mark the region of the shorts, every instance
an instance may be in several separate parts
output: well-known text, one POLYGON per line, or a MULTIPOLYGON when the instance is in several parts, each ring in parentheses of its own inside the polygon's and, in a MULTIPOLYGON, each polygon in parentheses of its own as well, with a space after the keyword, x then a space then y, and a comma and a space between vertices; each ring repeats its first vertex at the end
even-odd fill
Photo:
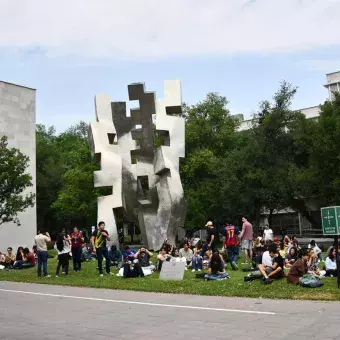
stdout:
POLYGON ((250 240, 243 240, 242 243, 242 249, 248 249, 248 250, 252 249, 252 241, 250 240))

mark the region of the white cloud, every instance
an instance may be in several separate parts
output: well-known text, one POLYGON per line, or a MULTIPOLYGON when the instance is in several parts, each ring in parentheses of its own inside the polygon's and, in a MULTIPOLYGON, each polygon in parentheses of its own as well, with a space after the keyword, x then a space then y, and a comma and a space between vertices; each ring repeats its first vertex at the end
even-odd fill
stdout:
POLYGON ((72 56, 89 58, 134 59, 149 59, 173 57, 200 56, 207 54, 222 55, 244 52, 271 52, 292 51, 339 44, 340 28, 339 22, 340 14, 340 0, 210 0, 96 0, 0 0, 0 47, 24 51, 39 48, 49 56, 72 56))

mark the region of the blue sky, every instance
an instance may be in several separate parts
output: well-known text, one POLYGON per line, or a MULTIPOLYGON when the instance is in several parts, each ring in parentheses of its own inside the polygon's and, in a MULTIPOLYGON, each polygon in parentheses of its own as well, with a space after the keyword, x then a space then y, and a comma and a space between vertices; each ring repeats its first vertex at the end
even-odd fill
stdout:
POLYGON ((172 1, 149 0, 135 1, 77 0, 70 2, 63 0, 46 5, 46 1, 1 0, 0 32, 7 32, 0 37, 0 80, 37 88, 37 123, 56 126, 58 133, 81 120, 90 121, 94 119, 94 95, 98 93, 109 93, 112 101, 127 100, 127 84, 134 82, 146 82, 146 89, 156 91, 158 98, 163 96, 163 81, 167 79, 181 79, 183 101, 193 104, 203 99, 208 92, 218 92, 228 98, 230 111, 250 117, 262 99, 270 99, 279 86, 279 81, 284 79, 300 87, 293 105, 295 109, 318 105, 327 98, 327 91, 322 85, 326 83, 325 73, 340 71, 340 0, 260 0, 250 1, 236 0, 207 2, 202 0, 172 1))

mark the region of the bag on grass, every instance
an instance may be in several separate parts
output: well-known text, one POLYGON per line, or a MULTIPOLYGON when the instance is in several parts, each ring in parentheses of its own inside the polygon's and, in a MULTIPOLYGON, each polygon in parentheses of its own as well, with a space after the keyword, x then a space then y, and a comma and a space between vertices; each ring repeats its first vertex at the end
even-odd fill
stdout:
POLYGON ((301 286, 304 287, 315 288, 323 286, 323 282, 322 282, 313 275, 309 274, 305 274, 299 279, 300 283, 301 286))

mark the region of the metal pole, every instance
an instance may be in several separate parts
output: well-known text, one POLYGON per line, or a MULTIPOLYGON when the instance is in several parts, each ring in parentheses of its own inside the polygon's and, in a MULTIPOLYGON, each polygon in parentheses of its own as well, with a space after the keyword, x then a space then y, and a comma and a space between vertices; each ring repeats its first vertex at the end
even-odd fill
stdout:
POLYGON ((336 255, 337 273, 337 283, 339 289, 340 287, 340 255, 339 250, 338 235, 335 235, 334 238, 334 246, 336 250, 336 255))

